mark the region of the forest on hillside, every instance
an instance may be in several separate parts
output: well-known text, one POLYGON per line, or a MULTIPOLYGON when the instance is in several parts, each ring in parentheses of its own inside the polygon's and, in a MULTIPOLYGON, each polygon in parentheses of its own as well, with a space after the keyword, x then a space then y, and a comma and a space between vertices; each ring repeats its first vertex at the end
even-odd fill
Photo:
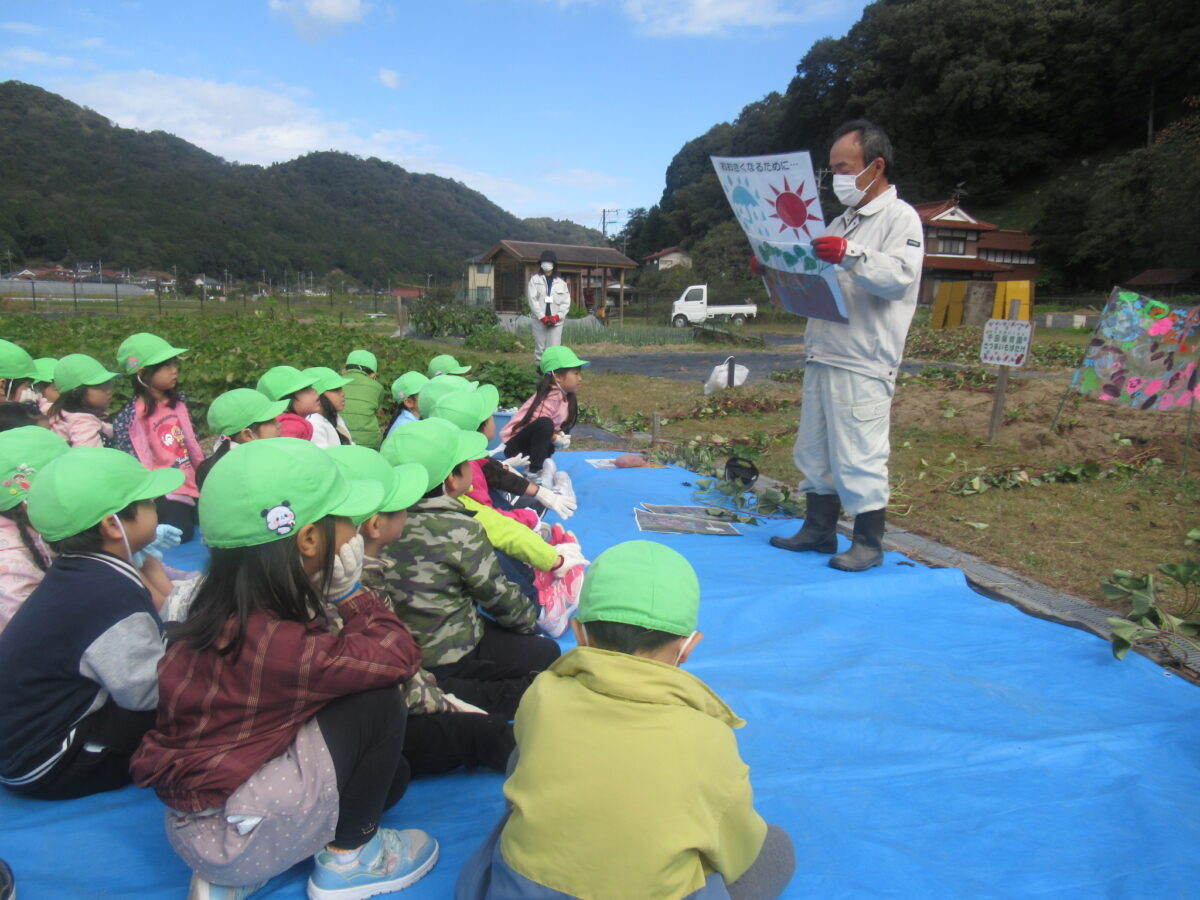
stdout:
MULTIPOLYGON (((939 201, 961 191, 967 208, 1001 211, 1019 200, 1033 199, 1033 221, 1006 223, 1030 226, 1050 280, 1061 288, 1102 288, 1149 267, 1200 267, 1200 176, 1193 162, 1200 154, 1200 25, 1194 1, 1169 0, 875 0, 844 37, 821 39, 803 54, 788 87, 748 104, 734 122, 719 124, 684 145, 667 166, 663 196, 655 206, 635 211, 615 242, 635 258, 678 244, 704 259, 698 276, 741 286, 747 252, 709 161, 709 155, 748 155, 810 149, 821 167, 834 129, 848 119, 867 118, 886 128, 897 150, 893 180, 909 202, 939 201)), ((828 218, 842 209, 827 190, 821 198, 828 218)))
POLYGON ((35 86, 9 81, 0 86, 0 256, 10 253, 14 266, 104 260, 106 266, 216 273, 228 268, 232 278, 268 277, 280 282, 285 273, 342 271, 366 286, 409 280, 424 285, 428 273, 440 281, 460 276, 465 259, 507 239, 600 245, 602 234, 568 221, 516 218, 462 183, 435 175, 411 173, 392 163, 334 152, 318 152, 268 167, 230 163, 170 134, 119 128, 100 115, 35 86))

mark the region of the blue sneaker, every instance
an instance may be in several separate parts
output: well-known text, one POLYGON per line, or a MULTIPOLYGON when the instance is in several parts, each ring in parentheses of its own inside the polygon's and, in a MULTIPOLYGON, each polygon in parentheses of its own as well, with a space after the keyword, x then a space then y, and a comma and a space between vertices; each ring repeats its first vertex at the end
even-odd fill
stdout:
POLYGON ((438 842, 419 829, 400 830, 380 828, 362 849, 357 859, 349 864, 338 864, 335 855, 324 849, 316 855, 314 870, 308 882, 307 892, 310 900, 360 900, 380 894, 395 892, 412 885, 432 869, 438 858, 438 842))
POLYGON ((266 881, 251 885, 238 887, 223 886, 211 883, 194 873, 189 887, 188 900, 243 900, 267 884, 266 881))

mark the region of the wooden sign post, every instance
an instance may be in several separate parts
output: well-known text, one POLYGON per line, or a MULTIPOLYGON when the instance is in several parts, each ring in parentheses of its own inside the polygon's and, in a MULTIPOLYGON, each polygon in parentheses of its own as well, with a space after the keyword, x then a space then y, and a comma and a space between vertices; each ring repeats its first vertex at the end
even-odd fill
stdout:
POLYGON ((992 411, 987 438, 989 442, 995 440, 1001 426, 1010 368, 1022 366, 1027 360, 1032 339, 1033 325, 1031 321, 1022 321, 1016 318, 1019 314, 1019 301, 1014 300, 1011 305, 1008 319, 989 319, 985 325, 980 354, 981 362, 986 365, 995 365, 999 367, 994 395, 992 411))

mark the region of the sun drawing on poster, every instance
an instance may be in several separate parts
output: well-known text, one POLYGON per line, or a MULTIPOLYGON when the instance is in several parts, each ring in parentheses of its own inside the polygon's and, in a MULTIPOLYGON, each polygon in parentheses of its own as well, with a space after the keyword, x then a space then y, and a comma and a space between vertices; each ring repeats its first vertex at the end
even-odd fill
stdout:
POLYGON ((790 228, 794 231, 795 237, 799 240, 801 229, 807 237, 811 237, 807 224, 810 221, 821 221, 818 216, 812 214, 809 208, 818 199, 814 196, 807 200, 802 198, 805 186, 802 181, 796 190, 792 190, 785 175, 782 192, 773 185, 769 185, 776 195, 774 200, 768 199, 767 202, 773 205, 775 212, 768 217, 781 220, 779 231, 783 232, 790 228))

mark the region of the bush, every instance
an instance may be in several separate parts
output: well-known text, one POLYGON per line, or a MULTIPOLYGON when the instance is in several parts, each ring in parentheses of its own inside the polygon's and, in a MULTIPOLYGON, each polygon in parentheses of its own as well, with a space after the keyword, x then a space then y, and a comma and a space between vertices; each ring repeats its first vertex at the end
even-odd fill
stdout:
POLYGON ((505 361, 485 361, 474 368, 469 376, 482 382, 494 385, 499 390, 501 407, 515 407, 525 402, 536 390, 540 377, 532 365, 523 366, 505 361))
POLYGON ((468 304, 436 293, 409 305, 410 323, 415 332, 430 338, 452 337, 468 337, 477 330, 496 327, 499 319, 491 306, 468 304))
POLYGON ((527 349, 526 345, 514 334, 497 326, 491 326, 474 329, 465 339, 464 346, 469 349, 487 352, 518 352, 527 349))

